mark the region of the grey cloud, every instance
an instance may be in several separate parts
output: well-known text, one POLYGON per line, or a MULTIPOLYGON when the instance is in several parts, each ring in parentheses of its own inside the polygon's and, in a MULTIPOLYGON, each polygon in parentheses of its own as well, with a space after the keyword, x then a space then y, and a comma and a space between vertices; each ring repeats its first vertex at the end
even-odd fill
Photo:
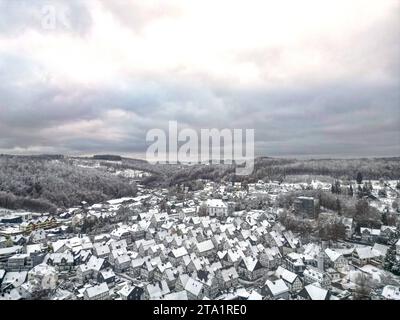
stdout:
MULTIPOLYGON (((311 156, 377 156, 400 155, 400 76, 398 30, 399 20, 397 14, 389 17, 378 21, 368 30, 352 39, 355 43, 345 43, 342 52, 339 45, 327 41, 320 43, 331 55, 342 61, 352 62, 359 72, 350 78, 324 79, 324 69, 318 76, 303 74, 308 81, 255 88, 248 88, 237 86, 234 79, 229 83, 203 75, 186 76, 177 71, 167 75, 155 74, 140 76, 130 74, 119 80, 124 83, 123 88, 114 85, 92 87, 72 84, 56 85, 46 77, 46 68, 20 53, 0 51, 0 150, 12 152, 18 147, 28 150, 50 150, 63 153, 82 154, 102 152, 117 153, 143 153, 146 149, 145 135, 149 128, 167 128, 169 120, 177 120, 183 127, 200 128, 255 128, 256 155, 286 156, 290 155, 311 156), (127 114, 114 118, 107 112, 121 110, 127 114), (115 139, 108 139, 115 132, 115 139), (373 73, 372 79, 364 79, 373 73)), ((0 1, 0 13, 4 19, 0 19, 0 33, 12 36, 25 30, 38 28, 38 3, 43 4, 47 1, 0 1)), ((102 1, 103 6, 109 9, 123 23, 135 30, 139 30, 155 19, 178 14, 173 7, 159 11, 134 5, 128 6, 127 2, 102 1)), ((268 68, 283 59, 281 48, 266 48, 258 51, 250 51, 237 55, 238 61, 250 61, 266 72, 265 77, 267 81, 272 77, 268 68)), ((81 2, 68 2, 75 32, 86 32, 90 27, 90 15, 81 2)))
POLYGON ((193 87, 160 81, 157 85, 153 84, 149 93, 145 84, 125 91, 99 89, 91 91, 82 90, 78 94, 75 90, 62 92, 65 97, 72 95, 74 99, 59 100, 56 105, 53 100, 31 99, 38 102, 30 111, 28 106, 17 112, 9 112, 0 119, 3 128, 13 126, 14 130, 2 130, 0 148, 35 145, 51 146, 57 143, 62 147, 72 151, 142 152, 146 151, 145 134, 148 129, 156 127, 166 128, 169 120, 177 120, 180 124, 194 128, 254 128, 256 132, 257 154, 277 155, 304 154, 337 156, 350 154, 375 155, 398 155, 400 118, 398 104, 400 100, 399 93, 394 86, 384 86, 380 87, 364 85, 336 84, 328 83, 302 91, 297 88, 267 92, 241 91, 237 90, 227 91, 222 95, 207 87, 193 87), (125 134, 116 144, 98 137, 57 136, 57 126, 80 121, 101 119, 104 123, 98 130, 118 130, 125 134), (137 116, 132 122, 128 120, 120 123, 107 118, 103 114, 112 107, 137 116), (49 138, 43 128, 52 127, 54 134, 49 138))

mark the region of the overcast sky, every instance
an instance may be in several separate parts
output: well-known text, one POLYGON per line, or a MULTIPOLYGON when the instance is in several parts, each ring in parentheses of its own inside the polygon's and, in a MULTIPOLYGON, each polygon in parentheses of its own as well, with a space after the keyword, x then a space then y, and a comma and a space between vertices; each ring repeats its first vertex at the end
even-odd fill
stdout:
POLYGON ((399 156, 400 149, 400 0, 394 0, 306 0, 298 1, 166 0, 162 1, 136 0, 76 0, 54 1, 30 0, 0 0, 0 152, 17 154, 48 153, 80 154, 109 153, 137 156, 143 155, 147 147, 145 140, 147 129, 167 127, 169 120, 177 120, 182 128, 255 128, 256 155, 276 156, 327 157, 399 156))

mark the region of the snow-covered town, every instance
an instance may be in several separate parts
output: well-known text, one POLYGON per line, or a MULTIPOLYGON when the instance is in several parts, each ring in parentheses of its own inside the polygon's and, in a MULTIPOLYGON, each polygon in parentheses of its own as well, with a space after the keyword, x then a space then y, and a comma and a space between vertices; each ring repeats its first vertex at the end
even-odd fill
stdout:
POLYGON ((304 182, 261 181, 247 184, 239 182, 222 183, 198 179, 194 189, 183 184, 172 188, 151 188, 138 185, 138 193, 133 197, 125 197, 90 205, 84 201, 78 206, 52 214, 0 209, 0 300, 41 299, 64 300, 315 300, 389 299, 400 300, 399 181, 334 181, 326 182, 315 180, 304 182), (350 217, 345 199, 354 202, 356 212, 350 217), (372 213, 378 215, 380 222, 364 219, 372 213))

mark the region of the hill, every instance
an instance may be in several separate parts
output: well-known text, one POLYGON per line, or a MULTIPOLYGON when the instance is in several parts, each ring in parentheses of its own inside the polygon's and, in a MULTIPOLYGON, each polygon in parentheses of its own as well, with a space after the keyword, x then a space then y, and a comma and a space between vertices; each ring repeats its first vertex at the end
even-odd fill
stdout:
POLYGON ((69 207, 77 205, 82 201, 90 203, 98 202, 114 198, 134 195, 136 192, 136 185, 130 180, 113 174, 101 169, 80 167, 75 165, 67 158, 35 157, 13 156, 8 156, 2 155, 0 158, 0 207, 15 209, 23 209, 43 211, 53 211, 58 207, 69 207))

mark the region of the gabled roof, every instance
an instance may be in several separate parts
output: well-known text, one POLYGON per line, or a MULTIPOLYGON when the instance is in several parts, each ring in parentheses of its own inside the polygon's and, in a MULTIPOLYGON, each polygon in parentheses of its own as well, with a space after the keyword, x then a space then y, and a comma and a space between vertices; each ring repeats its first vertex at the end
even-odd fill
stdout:
POLYGON ((182 257, 188 254, 188 253, 185 247, 179 247, 181 248, 174 249, 171 251, 173 256, 176 258, 182 257))
POLYGON ((140 257, 139 258, 133 259, 131 262, 131 267, 134 268, 140 267, 145 263, 146 259, 147 258, 140 257))
POLYGON ((267 280, 265 284, 268 288, 272 295, 275 296, 282 294, 286 292, 289 292, 289 289, 286 284, 282 279, 278 279, 280 280, 273 281, 267 280))
POLYGON ((227 204, 225 203, 220 199, 209 199, 206 201, 206 205, 209 207, 223 208, 227 208, 227 204))
POLYGON ((170 290, 165 280, 161 280, 163 281, 157 282, 154 284, 148 284, 146 287, 150 299, 158 299, 163 296, 170 293, 170 290))
POLYGON ((328 296, 329 291, 325 289, 322 288, 316 284, 310 284, 306 286, 305 286, 300 294, 300 295, 304 296, 305 292, 311 300, 325 300, 329 297, 328 296))
POLYGON ((100 284, 92 287, 90 287, 86 289, 86 293, 89 298, 92 298, 99 295, 104 293, 109 292, 109 290, 107 284, 104 282, 100 284))
POLYGON ((239 278, 238 274, 235 268, 234 267, 230 267, 230 268, 221 269, 221 273, 223 281, 228 282, 226 281, 231 281, 231 280, 239 278))
POLYGON ((251 256, 247 257, 243 257, 242 260, 242 261, 249 272, 250 270, 251 272, 255 270, 257 265, 261 266, 258 259, 251 256))
POLYGON ((371 247, 358 247, 354 249, 360 259, 370 259, 376 257, 377 255, 375 251, 373 251, 371 247))
POLYGON ((114 271, 110 270, 104 270, 100 272, 104 280, 109 279, 113 277, 115 277, 115 275, 114 271))
POLYGON ((198 297, 203 287, 203 284, 199 281, 196 280, 192 278, 189 278, 185 286, 185 290, 190 293, 197 297, 198 297))
POLYGON ((387 285, 383 288, 382 292, 382 296, 386 298, 386 299, 395 300, 400 300, 400 288, 391 285, 387 285))
POLYGON ((325 253, 332 262, 335 262, 338 258, 342 256, 343 255, 329 248, 327 248, 326 250, 325 248, 325 253))
POLYGON ((14 287, 18 287, 22 285, 25 281, 27 277, 28 272, 26 271, 23 271, 19 272, 7 272, 3 279, 2 284, 2 286, 9 284, 13 285, 14 287))
POLYGON ((181 291, 175 292, 168 294, 164 296, 163 300, 188 300, 187 293, 187 291, 183 290, 181 291))
POLYGON ((119 295, 124 297, 128 297, 135 288, 135 287, 132 286, 132 287, 128 285, 126 285, 119 291, 118 292, 119 295))
POLYGON ((196 243, 196 246, 199 252, 206 252, 214 249, 214 245, 212 241, 210 240, 204 240, 206 241, 196 243))
POLYGON ((99 271, 102 267, 104 263, 105 260, 102 258, 98 258, 95 256, 91 256, 87 264, 87 267, 92 270, 99 271))
POLYGON ((377 255, 385 256, 387 252, 387 251, 389 248, 389 246, 384 245, 376 243, 375 243, 372 249, 377 255))
POLYGON ((263 297, 256 291, 254 290, 248 295, 247 300, 262 300, 263 297))
POLYGON ((294 273, 280 266, 279 266, 276 271, 275 274, 278 278, 281 278, 287 282, 291 284, 293 284, 297 277, 298 276, 294 273))

